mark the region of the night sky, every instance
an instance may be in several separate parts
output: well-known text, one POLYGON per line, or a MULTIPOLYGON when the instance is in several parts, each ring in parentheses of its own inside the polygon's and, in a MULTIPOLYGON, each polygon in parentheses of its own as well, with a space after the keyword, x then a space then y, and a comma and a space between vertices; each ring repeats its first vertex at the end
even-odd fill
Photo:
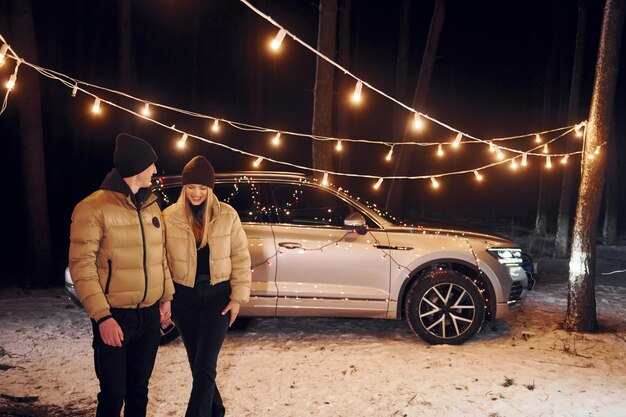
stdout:
MULTIPOLYGON (((214 116, 276 129, 310 133, 316 60, 313 54, 286 37, 280 55, 269 54, 266 43, 276 34, 276 29, 237 0, 144 0, 132 2, 132 24, 134 80, 127 93, 155 102, 214 116)), ((419 110, 460 130, 485 139, 534 132, 567 125, 559 114, 559 88, 569 88, 577 19, 577 1, 513 0, 489 0, 481 1, 449 1, 426 107, 419 110), (559 35, 554 76, 547 76, 555 32, 559 35), (544 120, 544 90, 552 87, 548 120, 544 120)), ((83 94, 71 99, 69 88, 40 76, 48 193, 55 270, 62 284, 62 271, 66 263, 71 209, 78 201, 96 189, 111 166, 115 135, 123 129, 151 141, 159 156, 158 173, 177 174, 191 157, 202 152, 219 171, 251 169, 251 158, 192 140, 184 153, 175 149, 178 134, 104 105, 102 116, 94 117, 89 111, 93 100, 83 94)), ((87 82, 120 91, 117 2, 97 0, 32 1, 38 57, 25 59, 87 82)), ((529 170, 513 175, 504 167, 485 171, 486 181, 478 187, 469 175, 445 179, 441 190, 433 192, 428 181, 413 181, 407 190, 405 216, 453 220, 472 217, 494 218, 528 226, 535 222, 539 160, 529 170)), ((410 106, 435 1, 412 1, 408 90, 401 96, 394 92, 401 1, 352 0, 350 72, 410 106)), ((0 118, 0 130, 4 148, 0 165, 4 182, 4 216, 9 222, 2 245, 3 265, 11 265, 3 282, 18 283, 24 271, 26 238, 19 155, 18 115, 10 97, 7 110, 0 118)), ((210 133, 206 122, 160 110, 153 117, 169 125, 255 153, 311 167, 311 140, 286 137, 280 150, 271 149, 268 133, 245 133, 224 127, 218 138, 210 133)), ((351 138, 393 141, 393 103, 364 89, 364 103, 356 109, 347 104, 354 82, 335 72, 335 106, 347 107, 351 138)), ((311 46, 317 45, 318 1, 288 0, 269 0, 252 2, 311 46)), ((484 165, 488 159, 484 146, 463 146, 456 159, 435 160, 432 147, 416 153, 411 175, 433 174, 484 165)), ((591 95, 603 2, 590 0, 579 120, 586 119, 591 95)), ((351 145, 341 158, 349 158, 349 172, 392 176, 391 167, 384 162, 385 148, 368 145, 351 145)), ((617 88, 613 139, 619 142, 620 155, 624 150, 626 99, 626 54, 622 47, 622 69, 617 88)), ((383 204, 387 183, 377 192, 371 189, 372 180, 335 178, 336 183, 371 201, 383 204)), ((20 35, 11 29, 11 1, 0 0, 0 32, 16 49, 20 35)), ((545 176, 551 191, 549 231, 554 232, 561 176, 558 167, 545 176)), ((449 140, 455 135, 429 124, 423 132, 408 139, 428 142, 449 140)), ((621 219, 626 208, 625 175, 622 169, 620 190, 621 219)), ((13 61, 0 68, 0 79, 7 80, 13 69, 13 61)), ((289 167, 264 163, 263 169, 288 171, 289 167)), ((28 85, 20 85, 13 94, 28 94, 28 85)))

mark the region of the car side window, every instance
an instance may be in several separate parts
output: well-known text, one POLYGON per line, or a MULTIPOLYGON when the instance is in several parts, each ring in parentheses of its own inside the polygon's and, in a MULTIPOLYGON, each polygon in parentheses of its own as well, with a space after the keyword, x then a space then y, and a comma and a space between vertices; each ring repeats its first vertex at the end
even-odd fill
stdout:
POLYGON ((302 184, 272 184, 272 188, 277 204, 277 212, 280 223, 286 223, 304 225, 311 225, 344 227, 343 221, 348 214, 357 210, 344 200, 333 194, 325 190, 302 184))
POLYGON ((224 202, 232 206, 237 212, 242 222, 260 222, 265 223, 275 221, 275 215, 272 211, 268 203, 267 192, 265 184, 252 182, 234 182, 230 183, 220 183, 215 185, 214 192, 220 202, 224 202))

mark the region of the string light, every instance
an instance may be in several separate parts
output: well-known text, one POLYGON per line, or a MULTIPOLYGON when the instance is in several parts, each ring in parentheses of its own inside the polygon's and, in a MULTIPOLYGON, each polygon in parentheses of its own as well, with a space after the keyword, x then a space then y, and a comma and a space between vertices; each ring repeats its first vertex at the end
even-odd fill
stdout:
POLYGON ((502 151, 499 146, 496 146, 495 150, 497 158, 500 160, 502 160, 504 159, 504 155, 502 151))
POLYGON ((595 155, 599 155, 601 146, 600 144, 599 146, 597 146, 594 152, 595 155))
POLYGON ((565 165, 566 164, 569 157, 569 154, 565 154, 567 155, 564 155, 560 162, 565 165))
POLYGON ((548 145, 547 143, 546 143, 543 148, 542 152, 545 154, 547 154, 549 152, 548 145))
POLYGON ((494 153, 496 148, 496 146, 491 142, 489 142, 489 152, 494 153))
POLYGON ((328 181, 328 172, 324 172, 322 181, 321 182, 322 185, 324 186, 328 186, 329 182, 328 181))
POLYGON ((220 129, 219 124, 219 120, 216 118, 213 123, 211 129, 214 132, 219 132, 220 129))
POLYGON ((393 150, 393 145, 388 152, 385 158, 386 161, 390 161, 392 160, 393 150))
POLYGON ((474 173, 476 180, 480 182, 481 181, 483 180, 483 176, 477 171, 479 170, 475 170, 474 173))
POLYGON ((286 34, 287 33, 285 29, 281 28, 278 32, 275 37, 271 43, 271 49, 275 51, 278 51, 286 34))
POLYGON ((255 167, 259 167, 264 158, 261 156, 260 156, 253 162, 253 166, 255 167))
POLYGON ((272 144, 275 146, 279 146, 280 142, 280 138, 281 134, 280 132, 277 132, 273 138, 272 140, 272 144))
POLYGON ((184 132, 180 139, 177 145, 180 148, 184 148, 185 146, 185 144, 188 138, 188 134, 184 132))
POLYGON ((4 43, 0 49, 0 66, 2 66, 5 62, 5 57, 8 50, 8 44, 4 43))
POLYGON ((525 167, 526 165, 527 167, 527 153, 523 153, 522 156, 522 158, 521 165, 525 167))
POLYGON ((437 156, 439 157, 443 157, 444 155, 443 147, 441 143, 440 145, 439 143, 437 151, 437 156))
POLYGON ((421 130, 424 126, 424 124, 420 113, 416 112, 414 113, 413 128, 416 130, 421 130))
POLYGON ((373 186, 374 189, 378 190, 380 187, 383 181, 383 178, 379 178, 375 184, 373 186))
POLYGON ((512 170, 516 170, 518 169, 518 165, 516 159, 517 158, 512 158, 511 161, 511 168, 512 170))
POLYGON ((101 102, 100 98, 96 97, 94 101, 94 103, 92 107, 92 112, 96 114, 99 114, 101 110, 100 107, 101 102))
POLYGON ((12 74, 6 84, 6 88, 11 91, 14 87, 16 83, 16 79, 17 77, 15 73, 13 74, 12 74))
POLYGON ((78 90, 78 86, 79 85, 75 84, 72 89, 71 96, 72 97, 76 97, 76 95, 78 90))
POLYGON ((361 95, 363 84, 362 80, 358 80, 355 86, 354 92, 352 97, 352 101, 355 103, 360 103, 361 99, 361 95))
POLYGON ((461 142, 462 138, 462 133, 458 132, 452 145, 453 148, 458 148, 461 142))
POLYGON ((546 165, 545 165, 547 169, 551 169, 552 167, 551 158, 549 154, 546 158, 546 165))
POLYGON ((583 135, 582 127, 583 128, 585 124, 584 122, 582 123, 576 124, 574 129, 577 137, 582 137, 583 135))
POLYGON ((342 151, 342 142, 341 140, 337 140, 337 143, 335 147, 336 151, 338 152, 342 151))
POLYGON ((438 189, 439 187, 439 183, 435 177, 430 177, 431 183, 433 188, 438 189))
POLYGON ((540 135, 538 134, 536 134, 535 137, 535 142, 538 143, 542 143, 542 140, 540 135))
POLYGON ((145 102, 142 112, 143 115, 147 117, 148 116, 150 115, 150 106, 148 102, 145 102))

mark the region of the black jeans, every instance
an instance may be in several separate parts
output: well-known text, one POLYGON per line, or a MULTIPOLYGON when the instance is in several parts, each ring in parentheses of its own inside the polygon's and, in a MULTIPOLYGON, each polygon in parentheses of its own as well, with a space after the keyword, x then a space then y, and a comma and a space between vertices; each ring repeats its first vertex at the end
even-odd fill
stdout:
POLYGON ((101 339, 97 323, 92 320, 94 357, 95 372, 99 380, 100 388, 96 417, 119 417, 124 403, 124 413, 125 417, 145 417, 148 399, 148 384, 154 365, 160 339, 160 325, 159 302, 150 307, 135 309, 120 309, 112 308, 111 313, 123 331, 124 337, 122 348, 105 345, 101 339))
POLYGON ((216 382, 216 375, 217 359, 227 331, 230 314, 220 314, 229 302, 231 289, 229 280, 212 286, 206 281, 197 281, 194 288, 175 284, 175 294, 172 303, 172 317, 179 331, 185 346, 193 378, 193 385, 185 417, 221 417, 225 415, 225 409, 216 382))

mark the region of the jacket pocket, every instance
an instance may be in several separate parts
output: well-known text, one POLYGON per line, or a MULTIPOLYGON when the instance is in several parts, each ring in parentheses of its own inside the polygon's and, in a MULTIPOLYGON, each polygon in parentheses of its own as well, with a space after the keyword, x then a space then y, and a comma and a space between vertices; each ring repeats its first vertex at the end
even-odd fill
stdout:
POLYGON ((111 280, 112 272, 112 262, 109 258, 109 260, 107 260, 108 266, 108 274, 105 287, 104 293, 107 294, 109 293, 109 289, 111 280))

